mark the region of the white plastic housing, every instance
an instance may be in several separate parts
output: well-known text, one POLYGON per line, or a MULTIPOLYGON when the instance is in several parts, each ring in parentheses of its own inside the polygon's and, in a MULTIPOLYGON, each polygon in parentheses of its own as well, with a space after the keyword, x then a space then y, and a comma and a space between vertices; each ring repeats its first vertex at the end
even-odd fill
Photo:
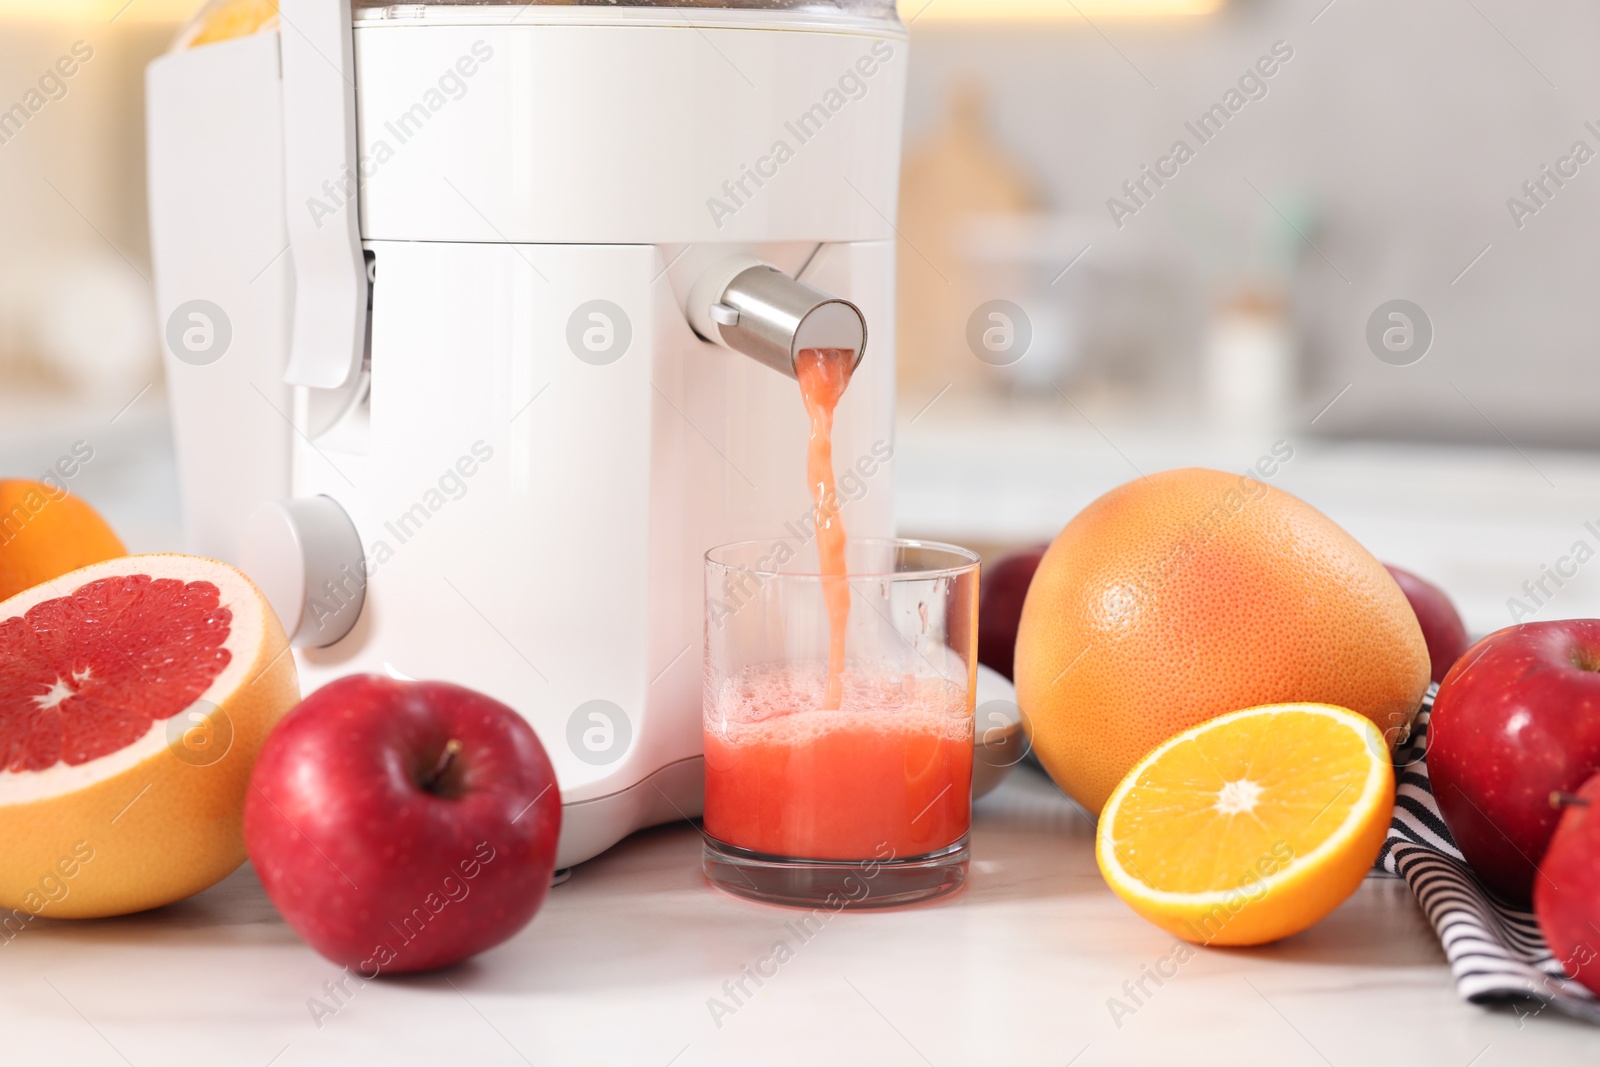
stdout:
POLYGON ((805 33, 795 16, 714 10, 529 8, 518 26, 430 24, 428 19, 363 21, 356 26, 362 234, 367 240, 682 244, 695 242, 852 241, 892 239, 898 197, 899 147, 908 55, 905 38, 879 22, 848 30, 822 20, 805 33))
MULTIPOLYGON (((701 754, 703 552, 729 540, 810 537, 810 503, 803 471, 807 422, 794 382, 744 356, 696 338, 661 276, 666 261, 654 246, 557 246, 376 242, 370 423, 363 435, 296 445, 296 495, 326 494, 345 506, 360 532, 369 566, 365 606, 352 635, 332 647, 301 652, 302 678, 310 689, 354 670, 456 680, 494 696, 528 715, 556 764, 574 842, 582 839, 580 803, 615 795, 658 770, 701 754), (632 327, 628 349, 613 362, 595 365, 573 355, 566 334, 573 310, 598 298, 619 307, 632 327), (571 723, 580 705, 605 700, 626 716, 631 742, 615 763, 586 761, 572 742, 571 723), (468 314, 487 295, 497 314, 468 314), (544 280, 524 258, 538 255, 544 280)), ((892 534, 893 361, 864 361, 836 415, 835 464, 856 469, 846 484, 846 528, 865 537, 892 534)), ((893 304, 891 244, 825 245, 803 277, 820 288, 848 293, 874 321, 885 321, 893 304)), ((675 797, 688 814, 698 811, 698 797, 675 797)))
POLYGON ((807 420, 794 382, 740 354, 699 339, 684 316, 688 292, 702 270, 735 256, 752 256, 859 307, 869 326, 871 345, 837 414, 835 452, 848 530, 863 537, 893 534, 894 231, 906 43, 895 23, 758 12, 615 8, 527 8, 459 7, 407 19, 357 19, 353 37, 362 249, 374 258, 367 367, 335 389, 298 387, 284 404, 292 254, 254 287, 248 278, 287 243, 285 213, 310 209, 284 194, 275 35, 172 54, 152 65, 151 166, 159 293, 174 308, 203 282, 223 285, 234 316, 265 324, 236 364, 175 368, 174 403, 189 524, 214 554, 233 559, 246 517, 265 501, 326 495, 350 516, 366 559, 365 602, 351 632, 330 647, 296 650, 306 690, 356 670, 455 681, 497 697, 529 718, 555 763, 566 807, 559 864, 588 859, 637 827, 699 813, 704 551, 727 540, 811 536, 804 463, 807 420), (258 230, 283 242, 257 263, 258 230), (291 456, 287 479, 260 457, 291 456), (228 127, 238 113, 254 124, 243 134, 228 127))
POLYGON ((173 410, 186 545, 190 551, 238 565, 241 532, 248 517, 264 502, 290 492, 291 390, 283 380, 291 318, 293 280, 284 207, 282 108, 277 34, 263 34, 165 56, 152 63, 147 73, 149 192, 154 287, 167 388, 173 410), (227 320, 229 344, 209 362, 186 360, 166 342, 169 321, 195 300, 213 304, 227 320))

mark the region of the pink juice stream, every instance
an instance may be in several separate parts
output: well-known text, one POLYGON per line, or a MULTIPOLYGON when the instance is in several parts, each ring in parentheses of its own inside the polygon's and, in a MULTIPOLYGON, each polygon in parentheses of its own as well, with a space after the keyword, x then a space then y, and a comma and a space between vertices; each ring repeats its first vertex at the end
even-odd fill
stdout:
POLYGON ((830 643, 824 708, 836 709, 840 706, 846 635, 850 604, 846 556, 847 541, 838 502, 833 471, 831 434, 835 409, 850 379, 855 353, 849 349, 807 349, 800 352, 795 367, 810 425, 807 458, 807 476, 814 503, 814 517, 824 598, 829 618, 830 643))

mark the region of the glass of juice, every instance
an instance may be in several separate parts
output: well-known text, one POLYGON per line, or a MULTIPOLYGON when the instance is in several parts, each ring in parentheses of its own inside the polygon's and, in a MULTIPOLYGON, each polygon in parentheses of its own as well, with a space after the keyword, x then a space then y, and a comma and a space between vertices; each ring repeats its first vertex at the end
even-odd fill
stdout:
POLYGON ((819 564, 817 544, 783 540, 736 543, 706 554, 706 651, 704 700, 706 876, 714 885, 740 896, 780 904, 838 909, 899 905, 958 889, 966 877, 971 805, 979 557, 962 548, 929 542, 851 538, 845 548, 844 568, 819 564))

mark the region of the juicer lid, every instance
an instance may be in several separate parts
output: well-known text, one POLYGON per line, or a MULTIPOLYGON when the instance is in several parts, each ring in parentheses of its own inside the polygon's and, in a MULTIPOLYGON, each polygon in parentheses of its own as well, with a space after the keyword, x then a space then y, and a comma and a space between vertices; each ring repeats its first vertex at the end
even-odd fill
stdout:
POLYGON ((834 16, 847 20, 874 19, 899 24, 895 0, 521 0, 417 0, 407 3, 395 3, 390 0, 352 0, 353 13, 357 19, 425 17, 426 9, 509 8, 518 10, 532 8, 593 8, 621 11, 632 9, 662 9, 688 13, 696 10, 788 13, 823 18, 834 16))
MULTIPOLYGON (((402 4, 386 0, 351 0, 351 16, 356 23, 477 22, 509 24, 545 21, 571 22, 604 12, 625 20, 629 14, 650 19, 668 18, 687 25, 702 25, 691 12, 703 12, 702 18, 762 19, 766 16, 789 16, 810 24, 855 24, 876 33, 888 28, 903 33, 894 0, 519 0, 414 0, 402 4)), ((175 37, 168 50, 176 51, 279 29, 278 0, 208 0, 175 37)))

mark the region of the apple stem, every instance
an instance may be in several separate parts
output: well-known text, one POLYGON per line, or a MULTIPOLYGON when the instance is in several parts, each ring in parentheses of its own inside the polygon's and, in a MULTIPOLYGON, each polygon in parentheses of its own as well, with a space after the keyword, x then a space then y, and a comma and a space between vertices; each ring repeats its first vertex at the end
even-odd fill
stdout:
POLYGON ((462 743, 457 739, 452 738, 447 743, 433 772, 423 784, 424 789, 431 792, 434 788, 445 776, 462 750, 462 743))
POLYGON ((1590 802, 1587 798, 1562 791, 1553 791, 1550 795, 1549 802, 1552 807, 1559 809, 1569 806, 1586 807, 1590 806, 1590 802))

